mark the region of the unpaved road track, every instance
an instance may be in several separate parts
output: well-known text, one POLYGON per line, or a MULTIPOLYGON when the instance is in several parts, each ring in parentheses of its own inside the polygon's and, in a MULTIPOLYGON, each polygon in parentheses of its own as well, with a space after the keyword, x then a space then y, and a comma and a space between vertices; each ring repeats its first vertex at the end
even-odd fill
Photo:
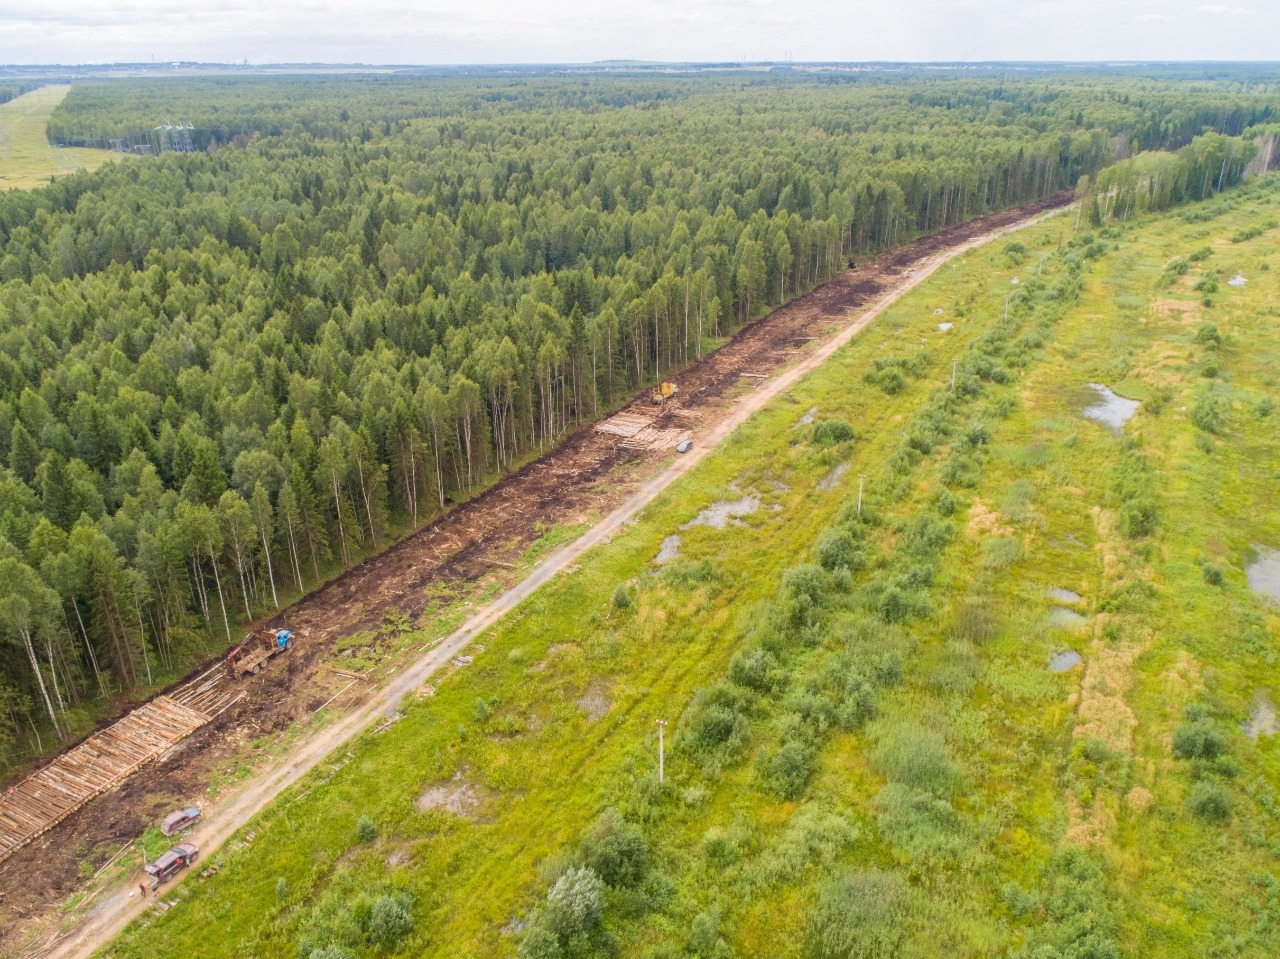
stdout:
MULTIPOLYGON (((682 407, 697 414, 694 450, 679 457, 645 457, 618 447, 618 438, 585 429, 473 500, 309 595, 281 616, 305 641, 296 654, 245 683, 246 700, 192 737, 177 757, 140 771, 114 792, 99 798, 0 866, 0 955, 87 956, 102 947, 148 904, 128 895, 136 886, 104 891, 74 929, 55 938, 45 907, 78 887, 75 848, 134 838, 159 814, 202 793, 217 767, 246 749, 247 741, 307 716, 347 681, 321 669, 337 638, 380 626, 389 612, 418 616, 429 603, 428 587, 495 576, 494 562, 514 558, 539 537, 533 526, 582 522, 591 511, 610 511, 575 540, 543 559, 527 576, 475 611, 458 629, 377 689, 358 683, 343 700, 349 711, 291 749, 287 757, 253 774, 243 787, 208 810, 205 824, 191 837, 208 856, 275 796, 443 668, 487 628, 590 549, 603 542, 752 414, 820 365, 894 301, 945 262, 1071 201, 1066 193, 1037 204, 963 224, 897 249, 802 296, 740 332, 732 341, 679 374, 682 407), (765 374, 750 392, 742 393, 742 371, 765 374), (796 355, 797 343, 817 342, 796 355)), ((634 411, 652 415, 644 398, 633 403, 634 411)))

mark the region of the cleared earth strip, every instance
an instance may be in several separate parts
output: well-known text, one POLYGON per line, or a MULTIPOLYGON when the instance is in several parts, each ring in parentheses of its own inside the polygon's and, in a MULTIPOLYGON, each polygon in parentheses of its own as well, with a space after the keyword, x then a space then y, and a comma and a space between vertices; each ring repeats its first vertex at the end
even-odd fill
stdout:
MULTIPOLYGON (((1000 229, 970 238, 956 246, 937 250, 910 264, 910 268, 852 321, 789 368, 763 380, 722 419, 702 434, 696 447, 647 480, 618 507, 575 540, 546 557, 527 577, 472 614, 465 622, 355 709, 297 746, 287 758, 258 775, 193 836, 206 856, 213 853, 270 801, 379 718, 395 711, 404 696, 418 689, 490 627, 592 548, 607 541, 673 482, 687 472, 739 426, 770 401, 791 389, 799 380, 820 366, 900 297, 929 277, 942 264, 1002 236, 1056 214, 1058 209, 1027 216, 1000 229)), ((104 945, 145 909, 146 903, 122 899, 118 909, 101 909, 71 936, 56 943, 44 955, 55 958, 88 956, 104 945)))

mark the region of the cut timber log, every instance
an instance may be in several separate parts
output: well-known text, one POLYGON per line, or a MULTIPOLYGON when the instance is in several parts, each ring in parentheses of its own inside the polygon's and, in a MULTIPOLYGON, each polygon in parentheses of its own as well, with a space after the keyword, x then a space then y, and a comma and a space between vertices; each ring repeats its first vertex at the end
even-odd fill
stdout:
POLYGON ((158 696, 109 727, 94 734, 0 796, 0 862, 63 820, 96 796, 112 788, 143 764, 155 760, 181 739, 210 720, 210 715, 167 696, 158 696))

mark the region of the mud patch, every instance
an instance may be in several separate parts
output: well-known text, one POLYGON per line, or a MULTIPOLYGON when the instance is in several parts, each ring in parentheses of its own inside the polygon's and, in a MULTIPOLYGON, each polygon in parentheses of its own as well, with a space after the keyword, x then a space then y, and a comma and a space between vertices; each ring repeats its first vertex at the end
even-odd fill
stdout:
POLYGON ((1280 729, 1280 721, 1277 716, 1277 708, 1275 703, 1266 692, 1260 690, 1255 695, 1249 716, 1242 726, 1245 733, 1252 741, 1275 735, 1280 729))
POLYGON ((850 463, 843 463, 838 465, 819 482, 818 489, 825 492, 831 491, 837 487, 849 468, 850 463))
POLYGON ((578 707, 591 722, 602 718, 612 709, 612 701, 608 696, 608 685, 601 680, 593 680, 581 696, 577 698, 576 703, 578 707))
POLYGON ((1252 548, 1256 554, 1253 560, 1246 565, 1246 576, 1249 587, 1256 594, 1280 605, 1280 552, 1267 547, 1256 546, 1252 548))
POLYGON ((1046 591, 1046 595, 1051 599, 1058 603, 1071 605, 1075 605, 1082 602, 1082 597, 1078 594, 1071 590, 1059 587, 1051 587, 1046 591))
POLYGON ((482 817, 491 798, 491 793, 483 787, 468 782, 460 771, 447 783, 429 787, 417 799, 415 805, 419 812, 442 811, 464 819, 473 820, 482 817))
POLYGON ((718 529, 725 529, 730 520, 756 512, 760 505, 759 497, 754 494, 749 494, 736 502, 722 501, 714 503, 701 511, 696 517, 682 525, 680 529, 688 529, 698 526, 708 526, 718 529))
POLYGON ((654 558, 654 564, 663 565, 677 558, 678 556, 681 543, 681 537, 677 535, 671 535, 664 538, 659 551, 654 558))
POLYGON ((1081 654, 1074 649, 1067 649, 1053 655, 1050 659, 1048 666, 1049 671, 1055 673, 1067 673, 1083 661, 1081 654))
POLYGON ((1111 429, 1113 433, 1119 434, 1123 432, 1123 428, 1139 407, 1139 401, 1127 399, 1116 394, 1105 385, 1096 383, 1088 383, 1088 387, 1098 395, 1093 402, 1084 407, 1081 414, 1086 418, 1111 429))

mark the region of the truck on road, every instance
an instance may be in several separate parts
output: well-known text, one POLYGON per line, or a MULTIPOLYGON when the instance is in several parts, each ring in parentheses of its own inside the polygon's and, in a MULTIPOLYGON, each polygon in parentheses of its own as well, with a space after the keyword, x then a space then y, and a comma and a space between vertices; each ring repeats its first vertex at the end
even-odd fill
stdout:
POLYGON ((247 674, 257 674, 267 660, 276 655, 289 649, 292 645, 293 635, 290 630, 282 628, 260 630, 249 634, 245 639, 228 653, 225 663, 226 672, 230 678, 237 679, 247 674))

